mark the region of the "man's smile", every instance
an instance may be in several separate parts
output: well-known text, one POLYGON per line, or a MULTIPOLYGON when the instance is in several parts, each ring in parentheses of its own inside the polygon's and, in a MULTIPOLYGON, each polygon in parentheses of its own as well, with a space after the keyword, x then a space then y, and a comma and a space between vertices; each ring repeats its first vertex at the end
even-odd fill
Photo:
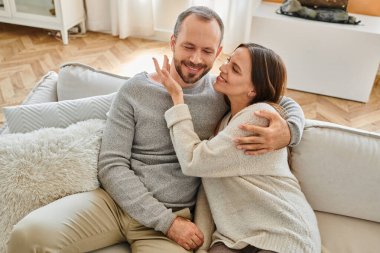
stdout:
POLYGON ((203 64, 194 64, 190 62, 186 61, 183 61, 182 63, 186 68, 189 73, 192 74, 196 75, 197 74, 202 71, 205 67, 203 64))

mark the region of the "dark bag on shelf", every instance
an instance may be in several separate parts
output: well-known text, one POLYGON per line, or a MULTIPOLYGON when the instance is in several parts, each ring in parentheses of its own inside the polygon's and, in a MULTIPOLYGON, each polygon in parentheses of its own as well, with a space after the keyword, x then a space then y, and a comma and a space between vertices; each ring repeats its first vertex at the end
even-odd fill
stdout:
POLYGON ((348 0, 299 0, 299 1, 303 7, 304 6, 316 9, 321 8, 329 8, 347 10, 348 0))
MULTIPOLYGON (((279 14, 313 20, 326 22, 348 24, 352 24, 356 25, 360 23, 354 16, 350 16, 348 12, 340 8, 328 8, 327 6, 315 8, 313 7, 304 6, 301 2, 308 2, 309 4, 312 2, 334 2, 334 0, 284 0, 283 4, 280 7, 276 12, 279 14)), ((348 0, 335 0, 335 3, 342 2, 348 2, 348 0)))

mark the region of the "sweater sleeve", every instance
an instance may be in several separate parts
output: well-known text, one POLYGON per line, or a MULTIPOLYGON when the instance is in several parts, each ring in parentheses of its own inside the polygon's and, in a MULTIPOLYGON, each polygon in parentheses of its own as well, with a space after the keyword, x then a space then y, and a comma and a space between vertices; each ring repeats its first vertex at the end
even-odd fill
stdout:
POLYGON ((145 186, 135 174, 131 167, 131 152, 135 129, 134 112, 131 102, 132 97, 128 90, 128 81, 118 92, 110 109, 105 129, 103 134, 98 166, 99 168, 98 175, 102 186, 121 208, 133 218, 145 226, 149 227, 161 232, 166 233, 176 216, 171 209, 168 209, 151 194, 145 186))
POLYGON ((267 104, 261 103, 250 106, 237 113, 231 120, 227 127, 210 140, 201 141, 194 131, 193 124, 189 110, 186 104, 177 105, 168 110, 165 114, 165 118, 170 129, 170 133, 175 150, 183 172, 185 175, 203 177, 221 177, 240 176, 256 174, 261 175, 278 175, 272 173, 276 164, 280 164, 286 157, 286 149, 270 152, 266 154, 258 156, 251 156, 245 155, 243 151, 236 148, 233 139, 238 136, 246 136, 251 133, 241 130, 238 126, 244 123, 254 124, 262 126, 268 126, 268 120, 254 116, 253 112, 257 110, 267 110, 274 111, 274 108, 267 104), (273 155, 274 154, 285 154, 281 156, 273 155))
POLYGON ((280 104, 285 110, 286 112, 286 118, 291 134, 291 140, 289 146, 292 147, 298 145, 301 140, 305 123, 305 119, 303 111, 299 104, 295 102, 295 101, 288 97, 282 97, 280 104))

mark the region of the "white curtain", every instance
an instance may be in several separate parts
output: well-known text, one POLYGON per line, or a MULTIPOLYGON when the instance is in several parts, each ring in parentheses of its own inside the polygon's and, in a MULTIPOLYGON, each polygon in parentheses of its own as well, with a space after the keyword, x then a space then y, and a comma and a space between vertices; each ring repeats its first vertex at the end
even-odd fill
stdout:
POLYGON ((116 36, 117 35, 121 38, 126 38, 129 36, 154 37, 155 29, 167 31, 167 40, 169 40, 175 21, 176 16, 187 7, 195 5, 205 5, 215 10, 221 17, 225 26, 225 32, 223 44, 225 53, 231 53, 237 45, 243 42, 248 42, 250 37, 253 10, 260 4, 261 0, 86 0, 87 16, 87 24, 88 30, 97 31, 109 32, 116 36), (165 17, 172 17, 172 25, 162 28, 160 26, 165 17), (155 12, 154 8, 161 10, 155 12), (177 3, 182 1, 182 5, 177 3))
POLYGON ((225 29, 223 44, 224 50, 222 50, 226 53, 230 53, 241 43, 249 42, 250 36, 253 11, 258 7, 262 0, 191 0, 189 5, 204 5, 209 7, 217 12, 221 17, 223 21, 225 29))
POLYGON ((86 0, 87 18, 87 26, 88 30, 112 33, 113 36, 118 36, 122 39, 126 38, 129 36, 140 36, 145 37, 154 35, 153 5, 151 0, 86 0))

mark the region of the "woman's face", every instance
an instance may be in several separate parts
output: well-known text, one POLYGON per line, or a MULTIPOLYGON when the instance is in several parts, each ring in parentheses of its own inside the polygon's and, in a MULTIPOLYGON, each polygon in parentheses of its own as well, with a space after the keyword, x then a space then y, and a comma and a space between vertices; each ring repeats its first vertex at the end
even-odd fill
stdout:
POLYGON ((249 51, 246 47, 240 47, 235 50, 231 56, 220 68, 220 75, 218 76, 214 85, 215 90, 222 93, 226 95, 231 99, 235 97, 241 99, 239 98, 247 99, 251 100, 255 95, 254 88, 251 78, 251 74, 252 64, 249 51))

